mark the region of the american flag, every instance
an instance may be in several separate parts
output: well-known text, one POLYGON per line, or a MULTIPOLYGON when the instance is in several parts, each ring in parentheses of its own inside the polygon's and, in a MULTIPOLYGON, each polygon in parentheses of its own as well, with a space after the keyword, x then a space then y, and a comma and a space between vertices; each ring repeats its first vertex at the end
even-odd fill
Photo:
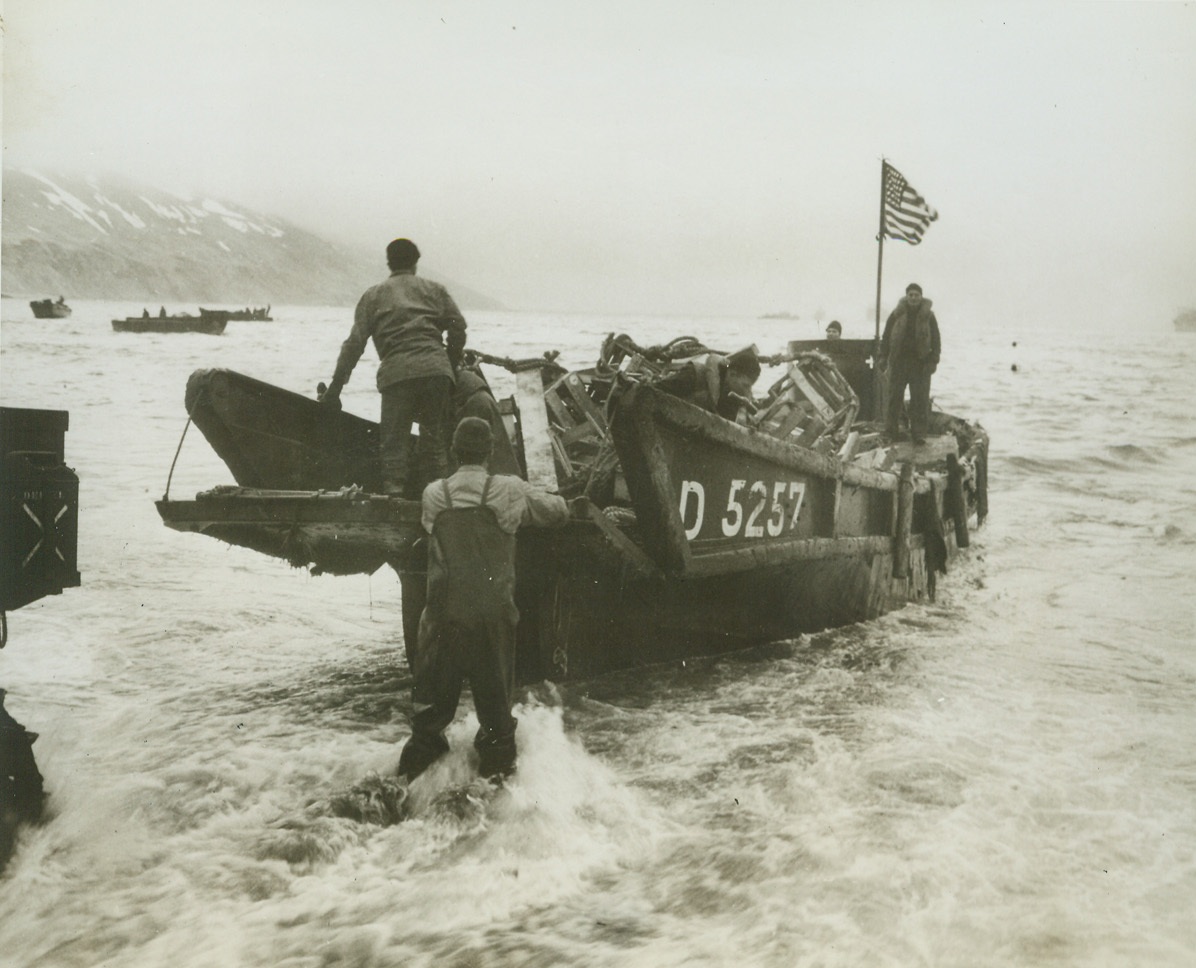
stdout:
POLYGON ((883 232, 885 237, 903 240, 911 244, 918 244, 929 224, 938 218, 938 214, 895 168, 884 161, 883 166, 883 179, 882 184, 884 215, 883 232))

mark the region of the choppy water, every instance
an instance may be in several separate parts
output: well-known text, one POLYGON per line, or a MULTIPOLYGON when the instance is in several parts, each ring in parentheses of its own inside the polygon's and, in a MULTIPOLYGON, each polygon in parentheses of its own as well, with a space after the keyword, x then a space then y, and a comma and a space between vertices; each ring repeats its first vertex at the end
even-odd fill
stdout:
MULTIPOLYGON (((184 424, 183 383, 195 367, 227 366, 300 391, 329 376, 350 310, 278 307, 275 323, 231 323, 224 337, 113 334, 107 321, 141 306, 79 302, 70 321, 33 321, 24 302, 4 299, 0 363, 4 404, 70 410, 67 457, 82 479, 79 560, 84 586, 12 613, 0 673, 12 714, 42 736, 34 749, 52 795, 49 822, 26 833, 0 885, 0 964, 18 966, 755 966, 1190 965, 1196 957, 1196 597, 1196 426, 1189 389, 1196 364, 1196 336, 1157 331, 1148 341, 1061 325, 1040 333, 999 331, 942 317, 945 354, 934 392, 943 409, 980 419, 991 433, 990 521, 940 586, 939 600, 860 625, 723 658, 529 693, 520 713, 521 770, 503 794, 471 800, 466 756, 473 716, 466 704, 451 736, 456 752, 430 780, 413 820, 387 829, 328 816, 319 803, 396 759, 408 708, 396 579, 385 570, 369 578, 316 578, 250 552, 164 528, 155 513, 184 424)), ((687 333, 776 352, 788 338, 817 336, 812 323, 591 317, 474 313, 472 343, 493 353, 520 356, 560 347, 568 364, 591 363, 603 333, 625 330, 645 344, 687 333)), ((170 491, 179 498, 232 478, 197 432, 185 440, 170 491)), ((344 396, 346 408, 376 419, 372 355, 367 355, 344 396)))

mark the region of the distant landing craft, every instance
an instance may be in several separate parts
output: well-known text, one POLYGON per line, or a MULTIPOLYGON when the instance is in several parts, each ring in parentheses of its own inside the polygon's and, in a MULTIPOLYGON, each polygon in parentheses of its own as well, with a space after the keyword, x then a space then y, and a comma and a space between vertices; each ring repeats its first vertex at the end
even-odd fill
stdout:
POLYGON ((30 301, 30 306, 35 318, 43 319, 56 318, 68 318, 72 312, 71 308, 65 303, 64 297, 60 296, 56 302, 48 298, 41 300, 30 301))

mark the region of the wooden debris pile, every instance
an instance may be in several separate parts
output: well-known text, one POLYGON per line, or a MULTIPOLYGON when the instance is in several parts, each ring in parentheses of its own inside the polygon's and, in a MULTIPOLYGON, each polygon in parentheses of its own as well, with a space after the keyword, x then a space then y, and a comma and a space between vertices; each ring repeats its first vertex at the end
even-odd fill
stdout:
POLYGON ((849 432, 859 410, 859 398, 829 357, 817 352, 804 352, 789 361, 786 375, 770 388, 767 396, 750 422, 763 433, 807 447, 827 450, 831 441, 841 445, 849 432), (815 447, 824 442, 827 447, 815 447))
MULTIPOLYGON (((654 383, 709 354, 728 355, 687 335, 660 346, 642 347, 625 334, 611 334, 604 340, 596 367, 566 372, 551 358, 521 361, 504 361, 480 355, 485 362, 502 363, 525 379, 533 375, 526 370, 539 369, 551 448, 560 492, 568 498, 584 494, 601 507, 628 501, 609 431, 608 405, 619 382, 654 383)), ((763 365, 786 365, 785 375, 770 388, 764 398, 753 401, 754 406, 744 422, 749 429, 826 453, 837 452, 847 460, 870 439, 851 430, 860 406, 858 396, 827 355, 812 351, 760 358, 763 365)))
POLYGON ((693 337, 681 337, 663 346, 641 347, 628 336, 611 334, 604 340, 596 367, 564 373, 544 371, 544 395, 561 493, 568 497, 585 495, 600 507, 629 501, 609 432, 607 407, 618 380, 651 383, 676 370, 695 357, 712 351, 693 337))

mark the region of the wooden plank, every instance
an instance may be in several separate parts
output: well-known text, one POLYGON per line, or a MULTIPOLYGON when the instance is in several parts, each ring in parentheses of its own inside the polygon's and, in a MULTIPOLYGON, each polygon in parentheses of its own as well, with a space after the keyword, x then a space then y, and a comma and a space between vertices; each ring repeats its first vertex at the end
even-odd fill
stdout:
POLYGON ((827 425, 825 421, 819 415, 813 415, 809 422, 804 425, 802 432, 796 439, 797 444, 803 446, 807 446, 811 444, 821 436, 825 432, 827 425))
POLYGON ((570 374, 564 378, 564 386, 569 390, 570 394, 577 405, 593 425, 594 429, 601 435, 605 435, 607 429, 605 417, 590 397, 580 379, 576 374, 570 374))
POLYGON ((843 395, 842 388, 837 386, 829 379, 827 375, 811 367, 810 371, 802 371, 814 388, 829 405, 841 404, 843 395))
POLYGON ((545 402, 560 426, 567 429, 573 427, 577 421, 560 398, 556 389, 550 387, 544 393, 545 402))
POLYGON ((808 378, 796 365, 790 368, 791 378, 825 421, 830 421, 834 415, 834 410, 813 386, 808 378))
POLYGON ((567 446, 582 440, 591 440, 597 443, 602 439, 589 422, 585 421, 559 433, 561 442, 567 446))
POLYGON ((573 463, 563 443, 554 436, 551 441, 552 451, 558 465, 566 469, 571 475, 573 463))
POLYGON ((893 564, 892 573, 894 578, 908 578, 910 574, 910 540, 913 517, 913 498, 914 494, 913 477, 914 468, 912 464, 906 462, 901 468, 899 489, 897 493, 898 501, 896 532, 893 541, 893 564))
POLYGON ((577 502, 582 502, 582 507, 588 519, 597 525, 607 539, 634 568, 646 577, 657 577, 661 574, 654 561, 626 535, 596 506, 585 498, 579 498, 577 502))
POLYGON ((967 506, 963 490, 963 473, 960 463, 954 454, 947 454, 947 508, 953 520, 957 548, 968 548, 970 543, 967 520, 968 516, 967 506))
POLYGON ((552 492, 558 491, 559 487, 553 451, 553 437, 548 421, 542 377, 539 369, 520 370, 516 375, 516 399, 519 409, 524 451, 525 464, 529 483, 552 492))
POLYGON ((860 434, 858 431, 851 431, 848 435, 843 445, 838 453, 838 458, 843 461, 850 461, 854 456, 859 444, 860 434))
POLYGON ((813 418, 812 414, 807 411, 799 404, 795 404, 788 414, 777 428, 773 435, 779 439, 787 438, 794 430, 805 422, 807 418, 813 418))

